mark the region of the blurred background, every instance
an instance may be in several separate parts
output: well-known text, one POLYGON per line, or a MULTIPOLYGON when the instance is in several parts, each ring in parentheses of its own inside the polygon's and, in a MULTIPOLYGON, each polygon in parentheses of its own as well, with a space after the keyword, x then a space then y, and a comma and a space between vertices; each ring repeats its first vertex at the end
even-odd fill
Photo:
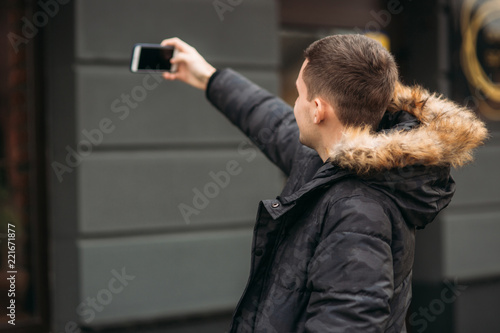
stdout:
POLYGON ((407 318, 410 332, 498 332, 500 309, 500 178, 500 42, 500 0, 352 0, 348 1, 302 0, 4 0, 0 1, 0 267, 0 329, 4 332, 226 332, 233 310, 245 286, 249 269, 252 229, 259 200, 278 196, 286 178, 207 102, 202 92, 176 82, 165 82, 153 74, 131 74, 128 69, 133 43, 158 43, 165 38, 177 36, 191 44, 217 68, 232 67, 292 104, 296 94, 294 83, 303 59, 302 52, 315 39, 338 33, 368 33, 383 42, 397 58, 403 83, 423 85, 475 110, 486 121, 492 137, 477 153, 475 163, 453 173, 459 186, 453 202, 427 229, 418 232, 413 287, 413 302, 407 318), (15 226, 16 262, 15 327, 5 313, 12 297, 8 296, 8 224, 15 226), (226 183, 217 178, 232 165, 240 168, 226 183))

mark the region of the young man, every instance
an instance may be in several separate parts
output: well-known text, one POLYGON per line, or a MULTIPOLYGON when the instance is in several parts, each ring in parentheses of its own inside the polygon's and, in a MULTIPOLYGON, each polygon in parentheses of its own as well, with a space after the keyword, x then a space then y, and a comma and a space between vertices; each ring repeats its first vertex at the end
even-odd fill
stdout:
POLYGON ((200 56, 195 49, 176 38, 164 40, 163 45, 174 45, 180 52, 171 62, 178 64, 178 73, 164 73, 165 80, 180 80, 205 91, 209 101, 222 112, 252 140, 288 177, 284 190, 275 200, 261 200, 254 232, 251 271, 247 286, 235 311, 230 332, 405 332, 405 316, 411 300, 411 281, 414 253, 415 229, 422 228, 433 220, 440 211, 448 205, 456 186, 450 175, 450 166, 460 166, 471 160, 471 151, 483 141, 487 134, 484 124, 470 111, 420 88, 409 88, 399 84, 397 68, 393 58, 379 43, 360 35, 335 35, 316 41, 305 52, 305 59, 296 82, 299 95, 293 110, 282 101, 229 69, 217 71, 200 56))

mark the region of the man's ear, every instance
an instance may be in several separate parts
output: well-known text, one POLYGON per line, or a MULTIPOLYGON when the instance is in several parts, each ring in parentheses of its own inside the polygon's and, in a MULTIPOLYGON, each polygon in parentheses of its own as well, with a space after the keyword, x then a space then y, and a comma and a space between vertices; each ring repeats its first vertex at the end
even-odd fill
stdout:
POLYGON ((313 114, 313 122, 314 124, 318 124, 322 122, 325 118, 327 109, 328 106, 324 100, 318 97, 313 100, 315 106, 313 114))

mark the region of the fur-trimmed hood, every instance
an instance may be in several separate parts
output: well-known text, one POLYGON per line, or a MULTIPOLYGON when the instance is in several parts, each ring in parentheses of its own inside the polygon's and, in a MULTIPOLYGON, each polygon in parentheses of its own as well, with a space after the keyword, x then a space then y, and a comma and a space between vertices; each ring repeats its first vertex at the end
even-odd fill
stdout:
POLYGON ((393 123, 398 114, 405 111, 418 120, 413 128, 403 127, 398 127, 396 122, 392 129, 384 126, 374 133, 365 128, 349 128, 345 131, 342 139, 330 152, 330 161, 339 166, 361 175, 414 165, 459 167, 471 161, 473 149, 482 144, 488 134, 484 123, 471 111, 436 94, 431 94, 426 90, 419 87, 408 87, 398 83, 395 91, 395 95, 381 124, 393 123))
POLYGON ((358 175, 368 184, 389 196, 399 207, 407 223, 422 228, 434 220, 438 213, 449 204, 455 191, 455 183, 450 174, 450 167, 459 167, 473 160, 473 149, 482 144, 488 135, 485 125, 473 112, 438 95, 432 94, 419 87, 410 88, 399 84, 395 90, 395 95, 376 132, 360 128, 349 128, 345 131, 342 139, 333 149, 329 161, 343 169, 358 175))

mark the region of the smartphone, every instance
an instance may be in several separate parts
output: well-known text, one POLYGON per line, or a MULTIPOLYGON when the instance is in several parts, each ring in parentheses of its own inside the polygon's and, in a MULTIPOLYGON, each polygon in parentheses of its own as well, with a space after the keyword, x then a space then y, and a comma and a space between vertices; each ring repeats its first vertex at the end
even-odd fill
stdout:
POLYGON ((172 72, 176 72, 176 65, 171 65, 170 60, 176 53, 175 47, 169 46, 163 46, 159 44, 150 44, 140 43, 134 45, 131 59, 130 68, 131 72, 136 73, 163 72, 167 71, 172 72))

